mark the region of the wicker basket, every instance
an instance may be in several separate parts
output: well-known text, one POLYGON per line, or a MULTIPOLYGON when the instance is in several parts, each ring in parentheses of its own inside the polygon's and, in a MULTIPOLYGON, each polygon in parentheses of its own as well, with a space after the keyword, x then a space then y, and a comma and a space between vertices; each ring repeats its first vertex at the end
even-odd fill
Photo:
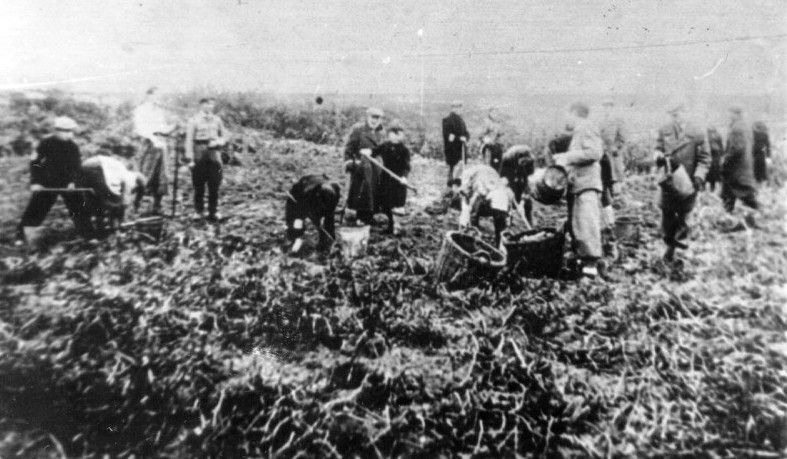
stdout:
POLYGON ((506 255, 475 236, 463 232, 449 231, 445 236, 435 266, 435 278, 438 283, 445 283, 448 289, 452 290, 471 287, 483 281, 494 279, 506 265, 506 255))
POLYGON ((615 235, 618 242, 625 245, 637 245, 640 241, 640 229, 641 221, 639 217, 633 216, 619 216, 615 222, 615 235))
POLYGON ((517 233, 503 232, 501 242, 507 253, 509 269, 521 275, 532 276, 557 276, 562 268, 565 237, 564 233, 551 228, 540 228, 517 233))

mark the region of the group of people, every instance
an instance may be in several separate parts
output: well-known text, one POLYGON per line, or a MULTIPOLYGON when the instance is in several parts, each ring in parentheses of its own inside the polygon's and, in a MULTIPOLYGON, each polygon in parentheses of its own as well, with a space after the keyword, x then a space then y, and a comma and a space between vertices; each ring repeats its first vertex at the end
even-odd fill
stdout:
MULTIPOLYGON (((25 226, 39 226, 60 194, 80 231, 88 232, 120 220, 126 205, 132 202, 138 208, 144 194, 152 196, 152 212, 161 212, 162 199, 168 192, 168 139, 179 127, 168 122, 165 110, 158 104, 155 87, 147 92, 144 102, 133 111, 134 128, 141 146, 137 168, 129 168, 119 159, 103 153, 83 161, 73 137, 77 124, 66 116, 55 119, 55 134, 39 142, 31 162, 31 198, 20 221, 18 235, 23 242, 25 226)), ((757 183, 766 179, 770 146, 765 124, 756 122, 752 129, 744 122, 742 108, 733 107, 726 143, 715 129, 700 130, 684 119, 685 107, 677 103, 667 109, 672 121, 659 128, 654 153, 656 163, 668 176, 682 168, 694 188, 687 194, 679 195, 664 187, 659 198, 666 261, 674 261, 676 250, 685 248, 689 230, 687 220, 695 204, 697 195, 708 183, 712 191, 719 181, 725 209, 731 213, 737 201, 757 210, 757 183)), ((612 116, 613 101, 604 102, 605 114, 598 125, 589 119, 589 106, 578 101, 569 107, 565 131, 549 142, 549 159, 567 174, 567 230, 584 274, 595 277, 605 268, 604 257, 616 258, 614 200, 624 176, 623 153, 628 137, 623 120, 612 116)), ((502 152, 500 132, 491 115, 482 135, 482 158, 489 163, 466 166, 469 131, 459 112, 462 103, 457 101, 442 122, 448 188, 461 201, 460 226, 478 226, 480 217, 492 217, 497 245, 513 214, 529 229, 532 225, 532 200, 529 180, 536 168, 532 149, 526 145, 514 145, 502 152)), ((410 152, 405 145, 403 125, 394 122, 383 128, 383 111, 374 107, 367 109, 365 120, 353 126, 344 148, 344 169, 349 176, 346 206, 342 214, 348 224, 371 225, 377 213, 387 216, 386 234, 395 234, 394 214, 405 205, 410 169, 410 152)), ((219 220, 218 204, 222 173, 221 150, 228 136, 221 119, 214 113, 215 100, 203 98, 198 113, 189 120, 186 128, 185 161, 192 173, 195 219, 219 220)), ((306 220, 311 220, 318 229, 321 249, 327 248, 336 237, 334 215, 340 199, 340 186, 322 174, 303 176, 288 192, 284 216, 293 251, 300 250, 306 220)))
MULTIPOLYGON (((105 150, 83 161, 79 146, 73 139, 78 126, 74 120, 65 116, 57 117, 54 122, 54 134, 41 141, 31 155, 30 169, 32 194, 17 227, 16 244, 21 245, 26 241, 25 228, 38 227, 61 195, 80 235, 91 236, 104 229, 117 227, 124 216, 127 206, 133 205, 138 211, 145 195, 152 196, 151 214, 161 214, 163 197, 169 193, 170 185, 167 170, 171 153, 169 138, 179 130, 177 123, 170 123, 167 111, 158 101, 156 87, 147 91, 144 101, 133 110, 134 132, 140 146, 136 165, 105 150)), ((218 211, 219 191, 222 180, 222 167, 221 148, 225 145, 228 134, 221 119, 215 113, 215 99, 203 97, 200 101, 200 110, 187 122, 184 160, 191 173, 194 196, 195 219, 219 220, 222 216, 218 211), (207 215, 205 215, 205 196, 207 190, 207 215)))

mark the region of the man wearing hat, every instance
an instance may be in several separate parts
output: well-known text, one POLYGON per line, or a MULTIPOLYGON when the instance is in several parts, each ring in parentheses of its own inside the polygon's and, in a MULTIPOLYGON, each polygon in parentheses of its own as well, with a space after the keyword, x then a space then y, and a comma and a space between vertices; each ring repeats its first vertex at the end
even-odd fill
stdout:
POLYGON ((462 107, 461 101, 454 101, 451 105, 451 111, 447 117, 443 118, 442 123, 442 131, 443 135, 445 160, 449 168, 447 184, 451 188, 454 178, 454 169, 457 163, 463 159, 463 154, 469 135, 466 125, 459 113, 462 107))
POLYGON ((384 167, 393 173, 398 179, 387 173, 380 172, 376 190, 377 210, 385 213, 388 219, 386 234, 395 234, 394 214, 393 209, 405 207, 407 190, 403 182, 408 183, 406 178, 411 169, 410 161, 411 155, 409 150, 404 144, 404 130, 401 124, 395 121, 387 127, 387 140, 373 150, 372 157, 381 161, 384 167))
MULTIPOLYGON (((153 196, 153 212, 158 214, 161 210, 161 200, 168 190, 168 182, 166 174, 167 166, 167 137, 174 129, 167 123, 165 111, 157 104, 157 88, 153 87, 148 90, 143 103, 136 107, 133 112, 133 122, 135 134, 141 139, 142 146, 139 161, 139 169, 147 179, 146 193, 153 196)), ((139 201, 134 204, 139 207, 139 201)))
POLYGON ((220 148, 224 146, 226 137, 226 130, 221 119, 213 113, 215 106, 215 98, 202 98, 200 102, 200 112, 189 120, 186 131, 185 152, 185 157, 191 170, 194 194, 195 219, 201 219, 204 215, 204 199, 206 184, 208 193, 208 221, 219 221, 220 215, 217 210, 218 204, 219 189, 222 179, 222 164, 220 148))
POLYGON ((614 259, 618 257, 614 234, 615 216, 614 209, 612 205, 613 197, 617 194, 618 188, 624 177, 623 150, 626 144, 627 136, 623 120, 613 116, 614 102, 610 99, 603 101, 604 115, 599 127, 604 150, 601 162, 602 184, 603 188, 601 197, 602 205, 603 233, 605 240, 604 253, 614 259))
POLYGON ((664 256, 665 261, 673 261, 676 248, 684 248, 688 247, 682 241, 688 237, 689 229, 687 223, 687 219, 695 204, 697 191, 703 188, 706 177, 709 170, 711 159, 706 145, 704 133, 684 119, 685 106, 681 103, 674 103, 669 106, 668 112, 672 118, 671 122, 663 126, 658 130, 655 150, 656 165, 662 167, 670 166, 674 170, 680 166, 684 167, 687 173, 694 183, 695 193, 685 199, 670 193, 662 188, 660 192, 660 205, 662 212, 662 219, 661 223, 664 240, 667 246, 664 256))
POLYGON ((752 146, 752 131, 744 120, 742 108, 734 106, 730 108, 730 124, 725 152, 721 163, 722 183, 721 197, 725 208, 729 213, 734 210, 736 200, 740 200, 746 205, 754 209, 758 208, 756 183, 754 173, 752 146))
POLYGON ((77 227, 80 232, 86 231, 89 226, 89 222, 84 210, 84 200, 81 193, 71 192, 46 192, 45 188, 73 188, 80 174, 81 162, 81 156, 79 148, 73 139, 74 132, 77 128, 77 124, 73 119, 66 117, 57 117, 54 122, 55 133, 41 141, 32 156, 30 166, 32 194, 17 229, 17 241, 19 245, 25 241, 24 228, 40 226, 51 208, 57 200, 58 196, 62 197, 77 227))
POLYGON ((344 155, 345 165, 345 171, 350 174, 350 185, 347 198, 347 208, 353 210, 357 219, 368 225, 372 223, 373 218, 376 207, 375 193, 379 175, 378 171, 367 158, 382 141, 383 133, 382 121, 383 111, 375 107, 369 107, 366 112, 366 120, 353 126, 345 147, 344 155))

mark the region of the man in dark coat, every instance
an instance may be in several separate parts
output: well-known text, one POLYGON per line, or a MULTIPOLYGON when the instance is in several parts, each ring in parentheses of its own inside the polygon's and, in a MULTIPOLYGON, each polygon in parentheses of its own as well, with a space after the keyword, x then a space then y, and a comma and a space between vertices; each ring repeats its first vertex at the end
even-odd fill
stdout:
POLYGON ((454 179, 454 169, 457 163, 463 159, 463 154, 469 135, 466 125, 459 113, 463 104, 459 101, 454 101, 451 105, 451 111, 447 117, 443 118, 442 123, 442 128, 444 147, 445 160, 448 166, 448 187, 452 186, 454 179))
POLYGON ((738 198, 746 205, 754 209, 758 209, 756 184, 754 176, 753 163, 751 131, 743 119, 742 109, 738 107, 731 107, 730 112, 731 120, 725 152, 722 162, 722 186, 721 197, 728 212, 732 212, 735 206, 735 202, 738 198))
POLYGON ((706 149, 704 133, 683 119, 684 106, 680 103, 674 103, 669 107, 668 112, 672 118, 672 122, 661 127, 658 131, 655 152, 656 165, 666 167, 668 157, 670 165, 675 169, 681 164, 694 183, 695 193, 683 200, 661 189, 660 204, 662 212, 662 225, 663 237, 667 247, 664 256, 665 261, 673 261, 676 248, 684 249, 688 247, 681 241, 688 237, 688 230, 687 219, 695 204, 697 192, 702 188, 710 165, 710 156, 706 149))
MULTIPOLYGON (((407 147, 402 143, 404 137, 403 128, 397 123, 393 123, 387 130, 388 140, 373 150, 372 157, 377 158, 388 169, 406 182, 406 177, 411 170, 410 161, 410 153, 407 147)), ((380 171, 378 185, 375 194, 377 201, 377 208, 387 216, 388 220, 387 234, 394 234, 394 224, 393 209, 405 206, 407 188, 399 181, 387 173, 380 171)))
POLYGON ((711 191, 714 191, 716 183, 721 181, 721 168, 720 163, 724 150, 722 137, 714 126, 709 126, 707 129, 708 146, 710 150, 711 159, 711 163, 707 177, 707 182, 711 191))
POLYGON ((318 250, 327 250, 335 239, 335 227, 334 216, 340 195, 340 189, 339 185, 329 180, 327 176, 323 175, 307 175, 301 178, 289 191, 285 205, 285 220, 287 227, 287 237, 293 244, 291 251, 295 253, 299 251, 302 243, 302 238, 305 232, 304 226, 306 218, 310 219, 319 232, 319 243, 318 250))
POLYGON ((753 124, 753 148, 752 150, 754 162, 754 172, 755 178, 758 183, 766 182, 768 178, 768 163, 770 159, 770 149, 771 147, 769 138, 768 129, 765 123, 761 121, 758 121, 753 124))
POLYGON ((78 145, 73 141, 73 134, 77 127, 76 123, 69 117, 57 117, 54 123, 55 135, 46 138, 40 142, 32 159, 30 165, 32 195, 24 212, 17 228, 17 246, 25 242, 24 228, 39 226, 57 200, 58 196, 62 196, 66 206, 79 231, 83 233, 89 229, 89 218, 84 211, 84 199, 81 193, 71 192, 54 193, 45 191, 46 188, 74 188, 80 173, 81 163, 81 156, 78 145))
POLYGON ((379 171, 373 166, 366 156, 371 154, 373 150, 381 143, 383 130, 381 123, 383 112, 378 108, 369 107, 366 112, 367 116, 365 122, 354 125, 348 138, 344 151, 345 169, 350 175, 350 185, 347 198, 347 208, 355 211, 357 219, 368 225, 372 223, 374 213, 376 209, 375 190, 377 184, 379 171))

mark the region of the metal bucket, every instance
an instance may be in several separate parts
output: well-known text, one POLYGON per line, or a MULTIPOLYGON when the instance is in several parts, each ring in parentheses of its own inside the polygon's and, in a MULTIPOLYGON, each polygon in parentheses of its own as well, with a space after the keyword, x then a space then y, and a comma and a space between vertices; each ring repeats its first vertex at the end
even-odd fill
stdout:
POLYGON ((548 205, 554 204, 558 202, 565 196, 568 186, 568 176, 564 168, 557 166, 547 166, 549 167, 537 169, 530 177, 530 186, 533 199, 543 204, 548 205))
POLYGON ((665 194, 669 195, 679 200, 684 200, 690 197, 695 193, 695 189, 693 183, 686 170, 680 163, 676 168, 672 169, 671 162, 668 158, 666 161, 665 173, 659 182, 659 186, 661 187, 665 194))
POLYGON ((342 255, 346 259, 352 259, 365 255, 370 234, 370 226, 366 226, 354 227, 342 227, 337 230, 342 255))

